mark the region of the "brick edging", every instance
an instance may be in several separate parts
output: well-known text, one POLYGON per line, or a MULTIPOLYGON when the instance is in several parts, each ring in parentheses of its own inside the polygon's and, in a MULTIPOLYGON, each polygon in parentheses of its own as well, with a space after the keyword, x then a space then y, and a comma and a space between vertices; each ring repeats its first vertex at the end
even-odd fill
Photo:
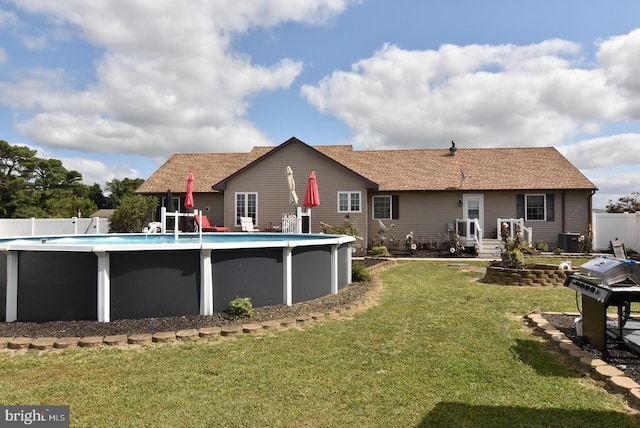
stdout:
MULTIPOLYGON (((317 321, 333 317, 339 317, 351 312, 358 312, 369 307, 374 303, 381 288, 381 283, 372 277, 372 286, 367 292, 354 301, 326 309, 322 312, 316 311, 298 315, 294 318, 286 318, 261 322, 217 327, 205 327, 197 329, 185 329, 174 332, 170 331, 140 334, 57 338, 53 337, 0 337, 0 352, 23 351, 31 350, 48 351, 79 347, 118 346, 129 346, 185 342, 194 340, 220 337, 229 338, 262 333, 268 331, 281 330, 300 325, 309 325, 317 321)), ((376 272, 396 264, 395 261, 386 261, 366 269, 370 272, 376 272)))
MULTIPOLYGON (((557 345, 560 350, 570 357, 583 373, 596 380, 605 381, 605 388, 615 393, 619 393, 624 395, 628 404, 636 410, 640 410, 640 385, 632 379, 624 375, 622 371, 589 353, 578 346, 562 332, 554 328, 544 317, 545 313, 533 312, 524 317, 527 322, 533 327, 535 331, 545 337, 551 343, 557 345)), ((571 314, 561 313, 565 315, 574 315, 578 316, 579 314, 571 314)), ((548 312, 550 315, 555 313, 548 312)))

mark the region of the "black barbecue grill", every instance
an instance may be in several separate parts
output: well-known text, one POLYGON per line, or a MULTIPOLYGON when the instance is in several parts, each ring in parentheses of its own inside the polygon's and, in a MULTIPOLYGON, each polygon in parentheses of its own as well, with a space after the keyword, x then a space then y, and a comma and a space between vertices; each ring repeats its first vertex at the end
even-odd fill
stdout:
MULTIPOLYGON (((565 286, 574 290, 582 295, 582 322, 584 339, 607 357, 607 336, 612 337, 616 341, 622 341, 623 327, 631 315, 631 302, 640 302, 640 263, 624 258, 596 257, 579 267, 579 271, 568 276, 564 284, 565 286), (607 329, 607 309, 611 306, 617 307, 618 316, 617 323, 613 323, 614 328, 607 329)), ((622 257, 624 257, 624 250, 622 246, 622 257)), ((619 250, 615 255, 620 256, 619 250)))

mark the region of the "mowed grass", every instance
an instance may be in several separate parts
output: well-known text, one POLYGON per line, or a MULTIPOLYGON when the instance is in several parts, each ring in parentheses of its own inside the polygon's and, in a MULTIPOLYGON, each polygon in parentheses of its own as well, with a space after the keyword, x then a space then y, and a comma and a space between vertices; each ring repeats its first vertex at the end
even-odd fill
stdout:
POLYGON ((508 287, 478 283, 480 261, 463 266, 451 266, 449 261, 403 263, 378 274, 384 284, 377 305, 346 319, 330 319, 301 330, 290 329, 267 335, 199 341, 175 346, 163 345, 140 349, 78 349, 40 354, 30 350, 25 356, 0 352, 0 403, 5 404, 57 404, 70 406, 71 426, 84 427, 566 427, 639 427, 639 417, 627 407, 621 397, 606 392, 600 385, 576 372, 565 359, 549 351, 550 345, 529 333, 520 318, 536 308, 546 311, 575 311, 575 293, 565 288, 508 287))

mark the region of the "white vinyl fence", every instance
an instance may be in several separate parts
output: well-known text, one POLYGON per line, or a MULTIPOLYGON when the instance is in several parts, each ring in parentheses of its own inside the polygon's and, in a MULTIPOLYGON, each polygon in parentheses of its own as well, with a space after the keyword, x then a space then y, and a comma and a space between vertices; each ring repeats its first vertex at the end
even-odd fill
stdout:
POLYGON ((75 235, 98 234, 105 234, 109 232, 109 223, 107 218, 91 217, 93 218, 47 218, 43 219, 39 218, 21 219, 0 219, 0 237, 19 237, 49 235, 75 235))
POLYGON ((615 240, 622 240, 626 249, 632 249, 636 251, 640 251, 640 213, 610 213, 594 212, 592 215, 593 232, 594 236, 593 243, 593 247, 595 251, 603 251, 608 249, 610 241, 615 240))

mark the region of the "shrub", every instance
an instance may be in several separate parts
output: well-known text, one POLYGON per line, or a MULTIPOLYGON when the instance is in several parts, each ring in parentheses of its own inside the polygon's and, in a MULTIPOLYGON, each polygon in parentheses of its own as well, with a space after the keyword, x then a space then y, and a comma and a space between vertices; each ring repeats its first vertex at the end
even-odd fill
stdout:
POLYGON ((376 246, 378 247, 373 247, 371 250, 371 255, 377 257, 389 257, 391 256, 386 246, 376 246))
POLYGON ((326 234, 349 235, 354 237, 359 238, 360 236, 358 229, 349 221, 345 220, 342 225, 336 226, 322 226, 322 232, 326 234))
POLYGON ((512 250, 505 251, 501 253, 502 267, 516 269, 522 269, 524 266, 524 256, 522 252, 518 249, 512 250))
POLYGON ((524 257, 521 250, 522 244, 522 235, 520 230, 516 229, 514 238, 510 237, 509 229, 507 224, 503 222, 501 229, 501 237, 504 247, 504 251, 501 251, 502 268, 503 267, 507 268, 520 269, 524 267, 524 257))
POLYGON ((356 262, 352 264, 352 281, 358 282, 359 281, 368 281, 370 278, 370 274, 366 267, 364 263, 356 262))
POLYGON ((555 255, 559 255, 563 253, 565 249, 557 248, 553 250, 553 252, 555 255))
POLYGON ((158 198, 136 194, 123 197, 119 206, 109 218, 109 233, 129 233, 142 232, 143 228, 152 220, 158 203, 158 198))
POLYGON ((253 311, 252 304, 250 298, 240 298, 238 297, 230 302, 228 308, 228 312, 231 318, 236 319, 247 317, 252 315, 253 311))
POLYGON ((540 240, 536 242, 534 247, 535 249, 540 251, 547 252, 549 251, 549 245, 545 242, 541 240, 540 240))
POLYGON ((590 254, 593 250, 593 234, 590 225, 589 228, 582 236, 581 234, 578 240, 580 251, 585 254, 590 254))

